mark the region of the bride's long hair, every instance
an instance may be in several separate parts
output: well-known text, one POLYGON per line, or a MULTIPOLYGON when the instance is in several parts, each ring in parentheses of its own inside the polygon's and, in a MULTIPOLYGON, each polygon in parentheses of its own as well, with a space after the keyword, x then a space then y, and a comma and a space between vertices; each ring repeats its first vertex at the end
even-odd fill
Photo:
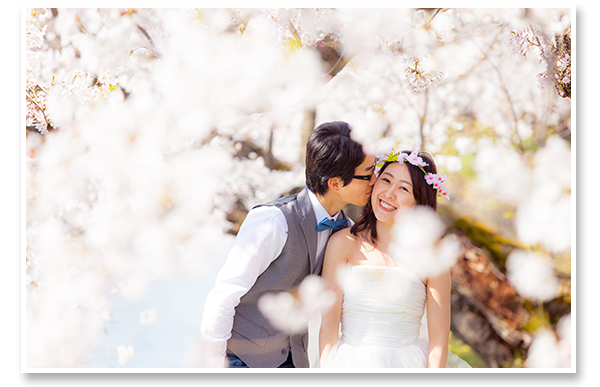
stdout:
MULTIPOLYGON (((407 165, 413 187, 413 194, 418 205, 430 206, 435 211, 437 208, 437 191, 430 185, 426 182, 423 171, 420 168, 409 163, 404 163, 407 165)), ((360 233, 365 232, 366 236, 370 239, 371 243, 376 244, 377 236, 376 224, 377 220, 374 214, 372 205, 371 197, 363 209, 363 213, 353 226, 350 231, 355 237, 360 233)), ((433 156, 428 151, 419 151, 418 156, 429 165, 423 167, 427 173, 437 174, 437 168, 433 160, 433 156)), ((379 172, 380 176, 390 163, 386 161, 379 172)), ((402 151, 404 153, 409 154, 413 151, 402 151)))

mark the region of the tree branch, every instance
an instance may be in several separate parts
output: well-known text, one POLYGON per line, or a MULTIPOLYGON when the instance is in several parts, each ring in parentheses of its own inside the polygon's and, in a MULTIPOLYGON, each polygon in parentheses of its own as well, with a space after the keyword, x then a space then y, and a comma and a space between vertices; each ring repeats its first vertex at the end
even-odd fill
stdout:
POLYGON ((501 73, 499 69, 491 58, 487 52, 473 37, 469 35, 469 37, 473 42, 480 50, 483 54, 485 59, 487 59, 497 74, 500 82, 500 86, 507 100, 510 114, 513 122, 513 131, 516 138, 516 144, 521 153, 525 152, 524 144, 518 132, 518 119, 514 105, 512 99, 504 81, 501 73))
POLYGON ((152 51, 154 51, 156 55, 160 57, 161 55, 159 51, 154 43, 153 39, 151 37, 148 33, 140 24, 136 24, 136 26, 138 29, 145 37, 148 41, 152 47, 152 51))
POLYGON ((426 145, 424 130, 428 105, 429 93, 429 88, 424 89, 424 97, 425 99, 424 104, 423 113, 420 119, 420 125, 421 149, 425 149, 426 145))

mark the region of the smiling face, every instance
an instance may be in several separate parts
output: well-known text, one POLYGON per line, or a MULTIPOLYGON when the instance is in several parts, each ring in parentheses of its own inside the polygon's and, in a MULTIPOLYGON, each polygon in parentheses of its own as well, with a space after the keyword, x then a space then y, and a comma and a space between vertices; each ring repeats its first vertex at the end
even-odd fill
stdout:
POLYGON ((415 206, 417 203, 413 191, 413 186, 408 167, 405 163, 398 163, 396 162, 388 165, 374 184, 371 199, 371 203, 375 217, 382 222, 393 221, 398 213, 401 209, 415 206))

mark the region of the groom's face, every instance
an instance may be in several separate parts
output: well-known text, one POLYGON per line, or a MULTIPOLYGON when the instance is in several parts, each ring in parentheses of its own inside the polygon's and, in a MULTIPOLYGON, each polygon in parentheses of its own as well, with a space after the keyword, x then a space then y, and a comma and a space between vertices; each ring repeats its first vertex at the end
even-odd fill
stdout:
POLYGON ((340 189, 340 196, 345 202, 360 206, 365 206, 370 197, 374 180, 372 177, 375 160, 375 156, 368 154, 365 159, 364 162, 355 169, 355 177, 351 182, 340 189), (365 180, 367 176, 370 180, 365 180))

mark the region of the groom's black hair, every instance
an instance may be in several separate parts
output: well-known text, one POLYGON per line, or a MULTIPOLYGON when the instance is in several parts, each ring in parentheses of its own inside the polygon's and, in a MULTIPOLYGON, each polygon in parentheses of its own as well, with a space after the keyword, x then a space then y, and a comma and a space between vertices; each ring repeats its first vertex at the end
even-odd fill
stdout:
POLYGON ((340 177, 345 186, 351 182, 358 166, 363 163, 366 157, 361 144, 354 141, 350 136, 351 128, 347 122, 335 121, 321 124, 313 130, 307 141, 306 162, 306 187, 315 194, 324 195, 328 192, 328 179, 336 177, 340 177))

